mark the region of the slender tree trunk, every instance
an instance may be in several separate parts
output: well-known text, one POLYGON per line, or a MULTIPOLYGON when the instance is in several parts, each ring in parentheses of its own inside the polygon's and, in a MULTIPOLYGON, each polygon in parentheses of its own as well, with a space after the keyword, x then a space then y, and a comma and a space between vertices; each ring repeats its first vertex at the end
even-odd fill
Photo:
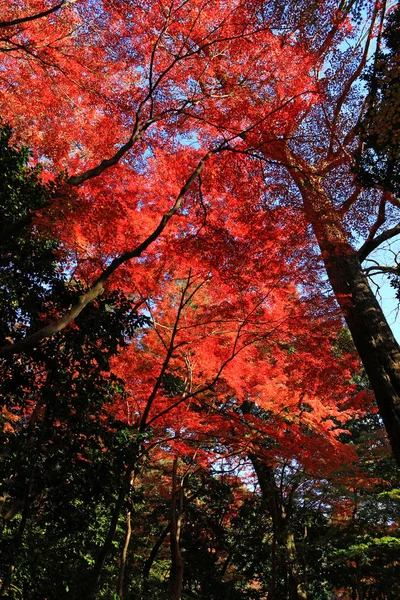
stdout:
POLYGON ((107 534, 94 566, 88 577, 87 581, 78 600, 95 600, 99 589, 101 577, 105 562, 111 550, 117 527, 119 518, 127 495, 131 484, 133 466, 132 463, 126 469, 121 488, 113 510, 109 527, 107 534))
POLYGON ((306 590, 301 580, 300 570, 298 560, 294 536, 289 527, 290 514, 285 508, 282 501, 281 495, 276 483, 272 467, 266 464, 255 455, 250 454, 249 457, 255 470, 261 489, 262 495, 272 519, 273 527, 273 548, 271 564, 271 583, 269 597, 272 600, 278 600, 279 596, 278 583, 278 567, 284 567, 284 572, 286 576, 288 596, 290 600, 306 600, 307 596, 306 590))
POLYGON ((281 547, 281 532, 284 526, 282 522, 282 514, 280 506, 280 499, 273 473, 272 468, 263 462, 256 456, 252 454, 249 457, 254 467, 261 490, 262 496, 272 520, 273 532, 271 556, 271 578, 268 596, 271 600, 278 600, 279 596, 278 581, 278 577, 281 565, 282 548, 281 547))
POLYGON ((161 533, 159 537, 153 547, 149 556, 144 565, 143 570, 143 575, 144 579, 148 579, 152 565, 165 539, 170 532, 171 526, 170 522, 161 533))
POLYGON ((182 556, 180 552, 180 532, 182 520, 183 508, 183 487, 178 488, 177 477, 177 468, 178 460, 175 456, 173 464, 172 479, 171 510, 170 546, 171 552, 171 567, 170 571, 171 591, 171 600, 180 600, 182 591, 184 565, 182 556))
POLYGON ((364 596, 360 579, 359 570, 359 564, 357 559, 356 561, 356 574, 355 572, 356 584, 357 596, 358 600, 364 600, 364 596))
POLYGON ((385 426, 396 460, 400 465, 400 348, 370 287, 367 278, 363 272, 357 253, 349 242, 348 235, 344 227, 340 213, 336 211, 327 197, 318 178, 306 177, 301 173, 296 171, 292 175, 302 193, 306 215, 314 230, 331 285, 374 391, 380 414, 385 426))
POLYGON ((126 530, 124 542, 121 552, 120 561, 120 565, 118 581, 117 588, 117 593, 120 598, 123 598, 124 582, 126 563, 127 553, 130 541, 131 535, 131 511, 127 509, 126 514, 126 530))
POLYGON ((272 600, 277 600, 278 590, 278 534, 275 527, 275 525, 273 522, 273 532, 271 554, 271 578, 269 588, 268 597, 272 600))
MULTIPOLYGON (((278 600, 280 596, 278 579, 280 571, 284 571, 289 600, 306 600, 307 596, 306 589, 301 577, 294 537, 288 526, 291 515, 290 505, 285 509, 282 496, 276 483, 273 468, 255 455, 250 453, 249 457, 255 470, 265 504, 271 517, 273 528, 272 550, 271 557, 271 582, 268 596, 269 600, 278 600)), ((242 402, 241 410, 244 415, 251 414, 253 406, 251 402, 242 402)))

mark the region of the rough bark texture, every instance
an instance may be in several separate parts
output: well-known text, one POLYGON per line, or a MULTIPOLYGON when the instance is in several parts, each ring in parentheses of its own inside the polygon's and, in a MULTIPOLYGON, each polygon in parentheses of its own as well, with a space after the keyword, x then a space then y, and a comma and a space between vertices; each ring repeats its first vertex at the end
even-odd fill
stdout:
POLYGON ((322 256, 331 285, 374 391, 380 414, 385 426, 396 460, 400 465, 400 348, 370 287, 367 278, 363 272, 357 251, 351 246, 339 212, 335 210, 325 193, 318 178, 306 177, 295 170, 292 174, 302 194, 306 216, 312 226, 321 250, 322 256))
POLYGON ((396 460, 400 465, 400 348, 393 335, 390 328, 361 268, 357 255, 331 255, 326 262, 326 266, 331 285, 341 306, 347 324, 374 391, 380 414, 384 423, 396 460))

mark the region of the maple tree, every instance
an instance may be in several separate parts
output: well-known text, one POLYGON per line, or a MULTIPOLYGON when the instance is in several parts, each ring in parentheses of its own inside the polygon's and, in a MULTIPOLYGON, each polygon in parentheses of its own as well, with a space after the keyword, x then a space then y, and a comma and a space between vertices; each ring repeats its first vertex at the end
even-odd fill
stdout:
MULTIPOLYGON (((372 2, 361 16, 356 1, 339 7, 333 2, 324 3, 324 20, 319 20, 311 7, 299 6, 290 16, 278 2, 250 6, 240 2, 213 7, 201 2, 168 7, 143 5, 133 12, 128 4, 110 3, 98 11, 91 4, 63 2, 49 8, 41 2, 26 2, 24 15, 18 5, 8 9, 2 22, 4 69, 25 85, 8 86, 2 102, 2 113, 52 166, 80 172, 67 178, 69 187, 85 184, 84 198, 74 203, 75 219, 69 217, 78 245, 74 250, 86 260, 104 262, 103 255, 114 258, 89 284, 87 290, 68 312, 27 339, 3 349, 3 353, 22 351, 69 325, 85 306, 102 292, 106 283, 119 267, 140 256, 156 242, 173 216, 187 216, 186 232, 199 209, 180 208, 207 164, 229 161, 229 152, 245 153, 255 161, 265 159, 263 179, 275 180, 273 197, 278 198, 286 169, 295 203, 302 197, 303 214, 313 227, 332 286, 371 381, 396 457, 398 453, 399 423, 397 389, 398 348, 358 263, 381 243, 397 233, 396 225, 382 232, 383 222, 393 225, 395 200, 389 193, 371 195, 371 212, 361 221, 358 206, 366 195, 352 178, 353 157, 357 146, 357 115, 362 113, 362 92, 355 86, 367 63, 371 36, 383 18, 385 7, 372 2), (138 199, 144 193, 139 179, 144 176, 147 188, 172 194, 173 202, 138 199), (351 228, 367 234, 365 244, 357 252, 351 242, 351 228), (134 220, 150 233, 134 242, 131 233, 134 220), (107 234, 106 217, 117 212, 123 215, 107 234), (366 40, 360 32, 368 19, 369 35, 366 40), (356 102, 360 109, 351 120, 349 110, 356 102), (336 178, 336 187, 332 198, 326 190, 336 178), (351 190, 346 199, 339 190, 338 184, 351 190), (173 172, 177 172, 177 188, 172 192, 173 172), (343 48, 342 40, 349 40, 349 50, 343 48), (381 208, 375 221, 373 216, 377 205, 381 208), (104 173, 120 162, 119 169, 104 173), (129 193, 122 179, 129 179, 129 193), (101 38, 101 52, 96 42, 101 38)), ((255 204, 247 195, 248 209, 255 204)), ((238 189, 232 193, 239 200, 238 189)))
POLYGON ((366 200, 364 191, 354 180, 352 169, 357 144, 358 118, 363 108, 363 96, 355 85, 367 62, 371 36, 384 7, 377 3, 371 7, 370 35, 362 47, 357 28, 349 20, 343 24, 342 30, 347 37, 346 29, 355 28, 354 49, 342 51, 336 46, 329 72, 329 56, 322 53, 321 57, 328 71, 320 77, 322 95, 321 102, 310 108, 309 114, 292 122, 285 133, 287 140, 295 138, 294 145, 289 141, 275 143, 276 148, 262 150, 265 155, 275 157, 284 163, 288 174, 295 184, 301 196, 304 211, 317 239, 330 282, 373 387, 381 415, 388 433, 395 456, 400 460, 399 395, 399 346, 392 333, 360 265, 381 244, 397 235, 397 216, 398 200, 391 192, 377 193, 367 200, 377 208, 368 214, 366 219, 360 222, 359 214, 366 200), (367 236, 364 243, 358 251, 352 242, 354 234, 367 236), (313 136, 312 140, 302 138, 302 128, 313 136), (354 104, 360 108, 353 117, 354 104), (355 58, 349 62, 349 53, 355 58))
MULTIPOLYGON (((112 587, 120 598, 130 593, 129 572, 137 572, 130 548, 139 541, 133 511, 137 487, 151 485, 166 500, 163 527, 144 568, 147 578, 168 535, 170 597, 179 600, 190 580, 200 577, 193 565, 186 570, 185 514, 198 512, 195 497, 184 489, 202 478, 212 487, 214 465, 229 459, 236 474, 229 483, 240 488, 232 510, 238 516, 251 494, 241 483, 240 460, 256 473, 265 511, 260 519, 268 524, 271 544, 260 543, 270 562, 264 580, 251 561, 254 578, 240 589, 250 597, 307 597, 300 537, 293 521, 301 472, 331 478, 344 464, 357 465, 354 446, 344 441, 348 423, 373 412, 371 392, 355 383, 362 377, 353 345, 344 341, 339 305, 370 380, 396 459, 400 461, 399 349, 360 265, 371 253, 398 233, 396 188, 376 182, 367 191, 358 180, 361 120, 373 132, 372 119, 386 120, 382 107, 371 113, 362 78, 374 49, 379 57, 387 7, 379 3, 295 2, 176 2, 70 1, 23 0, 2 6, 0 48, 2 62, 0 107, 2 118, 13 126, 13 141, 28 143, 35 155, 9 145, 11 130, 3 129, 2 231, 2 374, 5 385, 3 418, 9 458, 5 471, 6 540, 13 539, 3 577, 2 595, 13 591, 12 574, 24 581, 24 547, 33 547, 44 530, 49 543, 42 550, 60 556, 59 536, 71 548, 69 510, 82 537, 82 554, 72 551, 74 566, 50 583, 44 575, 36 594, 85 598, 110 597, 112 587), (56 476, 71 461, 78 479, 92 479, 93 486, 79 485, 76 495, 56 476), (162 482, 147 482, 145 464, 162 472, 162 482), (49 530, 61 505, 66 510, 53 535, 49 530), (98 518, 101 524, 97 543, 89 531, 98 518), (115 574, 116 538, 121 546, 117 578, 115 574), (334 297, 327 290, 323 266, 328 274, 334 297), (35 450, 27 461, 27 439, 35 450)), ((229 570, 230 552, 218 548, 209 564, 217 583, 229 570)), ((239 593, 232 574, 229 593, 239 593)))
MULTIPOLYGON (((59 537, 65 540, 63 547, 70 547, 76 528, 85 531, 97 514, 103 495, 109 493, 107 510, 101 509, 103 539, 98 550, 93 549, 90 538, 84 543, 94 563, 89 569, 78 556, 73 558, 78 574, 74 578, 68 570, 55 583, 58 595, 63 584, 71 591, 87 587, 87 597, 95 597, 117 529, 124 504, 131 501, 133 480, 141 472, 143 457, 153 454, 157 465, 170 458, 171 452, 194 462, 193 469, 208 469, 216 440, 228 446, 227 454, 247 455, 250 448, 264 447, 269 437, 269 452, 261 454, 271 460, 278 453, 305 461, 310 466, 332 446, 339 452, 339 424, 349 418, 348 402, 357 392, 348 382, 350 370, 358 367, 351 353, 325 371, 315 353, 315 345, 333 354, 332 339, 339 325, 336 316, 318 320, 308 303, 301 302, 294 285, 282 274, 283 249, 275 241, 264 255, 270 266, 270 276, 257 285, 243 245, 241 249, 241 268, 234 279, 219 274, 212 256, 202 275, 186 274, 174 260, 161 279, 146 264, 141 289, 148 296, 129 298, 112 291, 77 320, 75 326, 16 364, 19 373, 10 378, 11 356, 3 362, 3 382, 7 382, 4 432, 9 440, 9 460, 4 471, 17 471, 5 488, 5 543, 14 536, 15 542, 9 565, 14 567, 21 543, 35 544, 36 527, 46 530, 46 545, 57 558, 59 537), (242 401, 251 394, 270 417, 243 419, 242 401), (46 524, 61 507, 67 521, 61 520, 53 538, 46 524), (125 346, 127 338, 129 342, 112 363, 113 378, 102 376, 118 346, 125 346), (89 475, 94 485, 83 485, 81 491, 71 487, 71 482, 89 475), (138 318, 134 308, 146 304, 147 318, 138 318), (34 450, 26 463, 26 435, 34 450), (70 535, 62 532, 72 518, 75 524, 70 535), (133 326, 146 324, 135 341, 133 326), (23 519, 15 531, 13 519, 21 512, 23 519), (64 481, 71 460, 75 472, 64 481), (276 444, 282 433, 286 439, 283 447, 276 444), (312 403, 315 414, 303 415, 312 403), (23 374, 28 369, 32 380, 28 382, 23 374), (313 430, 316 439, 312 447, 310 434, 313 430), (229 299, 240 295, 240 304, 229 299), (338 406, 338 396, 342 396, 343 406, 338 406), (330 392, 326 391, 327 378, 330 382, 330 392), (35 529, 27 525, 34 519, 35 529)), ((5 338, 19 330, 22 337, 60 309, 58 302, 71 303, 79 292, 76 281, 65 281, 56 267, 56 240, 48 248, 47 230, 41 233, 28 224, 23 237, 13 237, 14 247, 7 247, 4 257, 9 272, 3 286, 10 293, 17 284, 11 313, 6 316, 9 330, 3 333, 5 338), (34 274, 22 281, 19 272, 27 276, 26 253, 47 259, 31 265, 34 274), (35 300, 37 296, 46 313, 39 314, 35 300)), ((5 189, 20 186, 11 202, 30 204, 32 190, 44 205, 52 191, 39 182, 39 172, 23 166, 25 154, 9 148, 8 155, 21 161, 12 178, 8 177, 5 189)), ((282 225, 282 213, 274 224, 269 214, 269 228, 282 225)), ((10 575, 4 576, 3 591, 10 589, 10 575)), ((128 528, 123 551, 126 557, 130 536, 128 528)), ((122 596, 124 574, 121 569, 119 591, 122 596)), ((176 597, 182 584, 182 570, 179 576, 176 597)), ((292 279, 295 272, 293 262, 289 268, 292 279)), ((264 271, 260 256, 259 270, 264 271)), ((173 551, 179 557, 179 546, 173 551)))

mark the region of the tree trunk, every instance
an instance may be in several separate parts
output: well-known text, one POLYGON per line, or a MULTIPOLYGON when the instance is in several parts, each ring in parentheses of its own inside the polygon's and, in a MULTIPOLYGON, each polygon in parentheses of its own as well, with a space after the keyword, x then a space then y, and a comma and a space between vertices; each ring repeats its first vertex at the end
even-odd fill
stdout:
POLYGON ((95 600, 99 589, 101 577, 105 562, 111 550, 121 511, 123 507, 126 496, 128 494, 132 476, 133 465, 134 460, 126 469, 121 488, 112 513, 110 524, 107 534, 93 568, 89 575, 86 583, 78 600, 95 600))
MULTIPOLYGON (((271 577, 268 600, 287 600, 305 600, 307 596, 306 589, 303 583, 298 561, 294 536, 288 525, 291 517, 291 507, 289 502, 286 508, 284 504, 282 494, 276 483, 273 467, 266 463, 255 454, 249 453, 249 457, 255 471, 260 487, 263 500, 271 517, 273 528, 273 533, 271 559, 271 577), (279 574, 282 570, 285 576, 285 584, 286 590, 284 597, 280 596, 279 585, 279 574)), ((243 415, 252 414, 253 403, 245 400, 240 407, 243 415)))
POLYGON ((360 600, 364 600, 364 596, 360 579, 359 570, 359 563, 357 559, 356 561, 356 571, 355 575, 356 581, 357 599, 360 600))
POLYGON ((128 509, 126 512, 126 530, 124 542, 121 552, 120 561, 120 565, 118 581, 117 588, 117 593, 120 598, 123 598, 124 582, 126 563, 127 553, 130 541, 131 535, 131 511, 128 509))
POLYGON ((286 525, 283 534, 286 553, 287 567, 289 578, 289 598, 295 600, 306 600, 307 596, 306 590, 301 579, 299 571, 299 564, 296 545, 293 533, 286 525))
POLYGON ((263 499, 271 516, 273 527, 273 549, 271 565, 272 570, 270 591, 268 597, 272 600, 279 600, 278 579, 279 566, 283 569, 287 583, 287 597, 291 600, 306 600, 307 596, 305 588, 302 584, 301 579, 294 536, 289 527, 290 512, 284 506, 280 491, 276 484, 273 468, 251 453, 249 457, 255 470, 260 486, 263 499))
POLYGON ((400 466, 400 349, 362 270, 357 255, 353 254, 345 256, 332 255, 326 264, 327 271, 333 289, 341 307, 347 324, 374 391, 380 414, 386 428, 395 458, 400 466), (347 294, 351 295, 348 301, 343 297, 347 294))
POLYGON ((151 568, 158 553, 165 539, 170 532, 171 526, 170 522, 161 533, 159 537, 153 547, 149 556, 144 565, 143 570, 143 578, 148 579, 150 572, 151 568))
POLYGON ((177 479, 177 466, 178 460, 175 456, 173 465, 172 478, 171 511, 170 545, 171 553, 171 567, 170 571, 171 591, 171 600, 180 600, 182 591, 183 575, 184 564, 182 556, 180 552, 180 532, 182 520, 183 508, 183 487, 178 488, 177 479), (179 504, 177 501, 179 498, 179 504))
POLYGON ((382 310, 370 287, 359 260, 357 251, 351 246, 339 212, 335 210, 330 201, 326 196, 318 178, 306 178, 302 173, 295 171, 292 175, 302 193, 306 215, 312 226, 320 248, 330 283, 374 391, 380 414, 385 426, 396 460, 400 465, 400 348, 386 320, 382 310))

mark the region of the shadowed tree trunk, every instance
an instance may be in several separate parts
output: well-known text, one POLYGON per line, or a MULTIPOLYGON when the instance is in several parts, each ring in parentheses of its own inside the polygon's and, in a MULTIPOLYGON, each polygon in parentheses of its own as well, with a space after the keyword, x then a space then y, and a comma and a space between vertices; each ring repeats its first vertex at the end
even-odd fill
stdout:
POLYGON ((289 526, 291 511, 289 507, 285 507, 281 493, 276 484, 273 468, 251 453, 249 457, 252 463, 258 479, 263 499, 269 511, 273 525, 273 544, 271 588, 268 597, 272 600, 280 600, 281 596, 278 587, 278 576, 283 567, 287 584, 286 596, 290 600, 306 600, 307 594, 301 578, 294 535, 289 526))
POLYGON ((171 525, 169 522, 161 533, 159 537, 153 547, 150 554, 145 563, 143 569, 143 575, 144 579, 148 579, 150 572, 151 568, 158 553, 163 543, 167 536, 170 531, 171 525))
POLYGON ((373 389, 381 417, 384 423, 396 460, 400 465, 400 348, 373 293, 362 269, 358 253, 351 245, 339 211, 334 208, 325 193, 319 178, 306 175, 298 169, 292 169, 292 176, 302 194, 306 216, 311 224, 320 247, 322 256, 331 285, 373 389))
POLYGON ((117 527, 119 518, 131 485, 134 460, 126 468, 123 480, 111 517, 109 528, 106 536, 93 568, 88 576, 81 594, 79 600, 96 600, 97 595, 100 584, 102 572, 107 558, 111 550, 117 527))
POLYGON ((171 566, 170 572, 171 590, 171 600, 180 600, 182 591, 183 575, 184 564, 180 549, 180 535, 183 511, 183 486, 178 487, 177 478, 177 470, 178 460, 176 456, 173 463, 172 478, 171 509, 170 532, 171 566))
MULTIPOLYGON (((131 537, 131 510, 130 505, 126 510, 126 529, 123 547, 122 548, 120 558, 120 566, 118 580, 117 589, 117 593, 120 598, 123 598, 124 587, 124 583, 126 564, 127 553, 131 537)), ((133 478, 131 478, 130 484, 131 488, 133 484, 133 478)))
MULTIPOLYGON (((276 483, 273 467, 269 465, 255 454, 249 453, 249 458, 255 471, 260 486, 262 497, 271 517, 273 529, 271 564, 271 582, 268 596, 268 600, 306 600, 307 595, 300 571, 294 536, 289 526, 292 512, 290 497, 285 507, 282 494, 276 483), (283 597, 279 589, 279 574, 283 571, 285 576, 286 590, 283 597)), ((243 415, 251 414, 254 406, 251 402, 242 402, 241 408, 243 415)), ((293 486, 291 496, 295 491, 298 486, 293 486)))

